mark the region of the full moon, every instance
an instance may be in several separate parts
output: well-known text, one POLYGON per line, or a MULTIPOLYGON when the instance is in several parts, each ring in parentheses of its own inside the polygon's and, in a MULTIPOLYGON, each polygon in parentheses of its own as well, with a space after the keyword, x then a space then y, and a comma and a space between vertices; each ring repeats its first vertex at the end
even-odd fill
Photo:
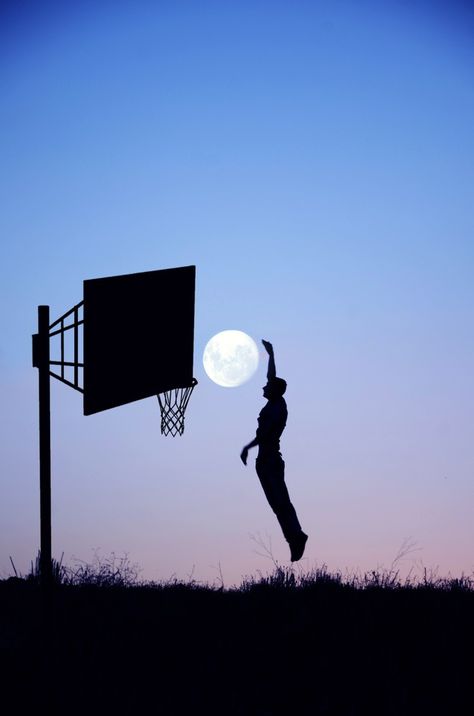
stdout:
POLYGON ((253 339, 244 332, 236 330, 225 330, 215 335, 208 341, 203 354, 203 365, 206 373, 211 380, 223 387, 237 387, 249 380, 257 370, 259 357, 257 345, 253 339))

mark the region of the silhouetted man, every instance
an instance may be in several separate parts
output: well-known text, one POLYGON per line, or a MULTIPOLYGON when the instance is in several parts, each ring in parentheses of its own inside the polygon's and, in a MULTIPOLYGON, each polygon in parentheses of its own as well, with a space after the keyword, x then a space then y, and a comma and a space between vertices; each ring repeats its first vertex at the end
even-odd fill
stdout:
POLYGON ((240 456, 244 464, 247 464, 248 452, 250 448, 258 446, 259 450, 256 461, 256 470, 267 499, 278 520, 284 535, 290 547, 292 562, 297 561, 302 557, 308 537, 302 530, 294 508, 290 500, 284 477, 285 464, 280 453, 280 437, 286 425, 288 412, 284 395, 287 385, 285 380, 276 376, 276 372, 273 347, 268 341, 261 340, 269 356, 267 376, 267 383, 263 389, 263 395, 268 401, 259 414, 256 436, 252 441, 243 448, 240 456))

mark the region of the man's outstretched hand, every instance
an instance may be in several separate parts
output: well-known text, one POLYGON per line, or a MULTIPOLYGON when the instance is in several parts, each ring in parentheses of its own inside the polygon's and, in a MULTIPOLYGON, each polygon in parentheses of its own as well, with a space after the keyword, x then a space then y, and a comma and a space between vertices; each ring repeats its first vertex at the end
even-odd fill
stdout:
POLYGON ((248 453, 248 448, 246 447, 244 447, 240 455, 240 457, 244 465, 248 464, 247 463, 248 453))
POLYGON ((273 355, 273 347, 271 343, 270 342, 263 339, 262 338, 262 343, 266 350, 269 355, 273 355))

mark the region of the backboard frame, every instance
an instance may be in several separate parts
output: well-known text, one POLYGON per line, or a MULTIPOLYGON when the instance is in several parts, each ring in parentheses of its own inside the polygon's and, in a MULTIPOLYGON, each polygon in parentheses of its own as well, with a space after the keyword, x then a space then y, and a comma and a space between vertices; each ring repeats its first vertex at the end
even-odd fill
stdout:
POLYGON ((84 415, 89 415, 150 397, 174 388, 184 388, 193 382, 195 290, 196 266, 185 266, 88 280, 84 281, 83 363, 84 415))

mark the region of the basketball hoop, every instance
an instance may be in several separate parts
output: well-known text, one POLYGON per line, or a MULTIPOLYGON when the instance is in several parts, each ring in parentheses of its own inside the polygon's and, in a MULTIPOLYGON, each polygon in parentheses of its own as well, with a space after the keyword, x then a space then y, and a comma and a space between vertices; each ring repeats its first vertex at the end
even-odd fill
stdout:
POLYGON ((191 385, 183 388, 175 388, 157 395, 158 400, 161 412, 161 434, 166 435, 170 434, 174 437, 178 434, 182 435, 184 431, 184 424, 185 412, 192 393, 198 381, 193 377, 191 385))

